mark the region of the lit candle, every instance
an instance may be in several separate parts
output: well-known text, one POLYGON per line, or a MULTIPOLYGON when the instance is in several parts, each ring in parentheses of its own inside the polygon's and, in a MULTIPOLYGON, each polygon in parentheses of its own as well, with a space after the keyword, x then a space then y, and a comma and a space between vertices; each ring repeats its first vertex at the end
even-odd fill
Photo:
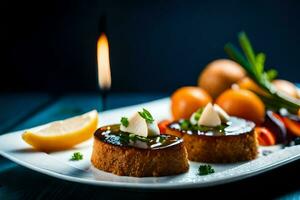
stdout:
POLYGON ((106 110, 106 100, 107 94, 111 87, 111 73, 110 69, 109 50, 109 46, 107 37, 105 33, 101 33, 97 43, 97 54, 98 74, 98 83, 100 88, 102 92, 102 110, 106 110))

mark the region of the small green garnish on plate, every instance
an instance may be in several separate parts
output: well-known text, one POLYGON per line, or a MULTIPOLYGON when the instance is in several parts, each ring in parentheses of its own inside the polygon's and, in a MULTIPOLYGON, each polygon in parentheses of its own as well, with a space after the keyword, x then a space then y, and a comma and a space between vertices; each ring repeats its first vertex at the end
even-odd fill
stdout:
POLYGON ((72 161, 76 161, 81 160, 83 159, 83 155, 79 152, 74 152, 70 160, 72 161))
POLYGON ((153 117, 152 116, 149 111, 143 108, 143 111, 142 112, 138 112, 141 117, 145 119, 147 123, 153 123, 154 121, 153 117))
POLYGON ((120 121, 121 123, 124 127, 128 127, 129 123, 128 118, 124 117, 122 117, 120 121))
POLYGON ((206 175, 211 174, 215 172, 213 168, 212 169, 211 165, 200 165, 198 170, 198 174, 202 176, 202 175, 206 175))

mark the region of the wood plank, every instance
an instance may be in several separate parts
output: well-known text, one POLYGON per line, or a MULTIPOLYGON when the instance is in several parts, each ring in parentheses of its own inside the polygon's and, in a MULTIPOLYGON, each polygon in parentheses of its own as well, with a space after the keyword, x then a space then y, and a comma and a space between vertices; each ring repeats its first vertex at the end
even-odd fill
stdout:
MULTIPOLYGON (((17 130, 24 129, 39 125, 53 121, 63 119, 84 113, 94 109, 101 110, 102 108, 101 98, 100 98, 99 94, 74 94, 68 95, 62 97, 50 106, 45 109, 41 112, 33 116, 28 120, 16 126, 13 130, 17 130)), ((161 98, 167 95, 158 93, 151 94, 147 93, 143 94, 139 93, 132 93, 128 94, 127 93, 123 94, 112 94, 107 97, 107 108, 110 109, 137 104, 161 98)))
POLYGON ((0 134, 4 134, 3 133, 8 131, 31 115, 39 109, 45 105, 52 99, 48 94, 38 93, 29 94, 25 93, 27 94, 1 94, 0 97, 0 130, 0 134))

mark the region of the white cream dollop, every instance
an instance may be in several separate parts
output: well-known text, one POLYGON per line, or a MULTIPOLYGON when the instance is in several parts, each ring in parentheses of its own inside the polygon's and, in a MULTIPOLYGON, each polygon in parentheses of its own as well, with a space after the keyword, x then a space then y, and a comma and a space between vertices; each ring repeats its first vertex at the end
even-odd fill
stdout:
POLYGON ((136 113, 129 118, 128 119, 128 126, 126 127, 122 124, 121 123, 120 129, 121 131, 130 133, 141 136, 146 137, 151 136, 155 136, 160 135, 160 130, 159 130, 157 122, 154 120, 153 122, 149 123, 142 117, 140 115, 137 111, 136 113))
POLYGON ((205 107, 198 122, 198 125, 213 127, 215 127, 221 125, 221 120, 217 111, 216 111, 211 103, 208 103, 205 107))
POLYGON ((220 105, 214 104, 214 106, 213 106, 215 111, 217 112, 221 120, 221 122, 225 123, 229 121, 230 120, 230 116, 219 106, 220 105))

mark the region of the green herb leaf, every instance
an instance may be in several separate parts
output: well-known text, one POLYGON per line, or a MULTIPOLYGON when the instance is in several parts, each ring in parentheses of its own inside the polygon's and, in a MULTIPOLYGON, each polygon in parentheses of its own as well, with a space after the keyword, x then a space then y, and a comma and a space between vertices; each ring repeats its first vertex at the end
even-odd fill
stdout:
POLYGON ((133 135, 132 133, 133 137, 131 137, 131 134, 129 135, 126 133, 122 134, 120 134, 119 137, 120 142, 123 143, 128 144, 131 139, 132 141, 134 137, 134 133, 133 135))
POLYGON ((246 32, 243 32, 239 33, 239 38, 238 36, 240 44, 244 52, 246 57, 247 57, 248 62, 252 64, 253 65, 255 65, 256 61, 256 59, 254 51, 248 38, 246 34, 244 33, 246 32))
MULTIPOLYGON (((130 139, 131 141, 136 142, 138 140, 142 141, 143 142, 148 142, 150 139, 146 137, 141 136, 133 134, 129 134, 128 137, 128 143, 130 139)), ((125 137, 126 137, 125 133, 124 136, 125 137)))
POLYGON ((247 72, 249 76, 253 79, 255 79, 255 73, 254 73, 252 68, 248 61, 245 58, 241 53, 233 44, 229 43, 227 43, 224 48, 225 51, 231 59, 235 61, 244 67, 244 68, 247 72))
POLYGON ((264 53, 259 53, 256 57, 256 66, 258 74, 262 74, 264 71, 264 66, 266 57, 264 53))
POLYGON ((209 165, 200 165, 198 170, 198 174, 202 176, 203 175, 207 175, 215 172, 213 168, 209 165))
POLYGON ((143 142, 148 142, 150 139, 149 138, 137 135, 135 136, 136 138, 137 139, 143 142))
POLYGON ((141 117, 145 119, 147 123, 153 123, 154 121, 153 117, 152 116, 149 111, 143 108, 143 111, 142 112, 138 112, 141 117))
POLYGON ((194 112, 192 116, 193 116, 193 119, 197 122, 200 118, 204 109, 203 107, 201 108, 200 108, 195 112, 194 112))
POLYGON ((228 127, 228 125, 224 124, 219 125, 221 126, 212 127, 197 125, 190 124, 192 123, 188 120, 181 120, 178 122, 181 130, 188 131, 200 131, 202 132, 213 131, 217 132, 222 133, 224 132, 226 127, 228 127))
POLYGON ((194 116, 195 121, 198 121, 200 119, 201 115, 200 113, 196 112, 194 116))
POLYGON ((160 143, 164 143, 166 140, 166 138, 164 137, 159 137, 159 141, 160 143))
POLYGON ((137 138, 135 134, 129 134, 129 140, 133 141, 134 143, 137 139, 137 138))
POLYGON ((179 123, 181 130, 189 130, 189 128, 191 124, 189 120, 183 120, 179 122, 179 123))
POLYGON ((83 159, 83 155, 79 152, 75 152, 75 154, 74 152, 70 160, 75 161, 82 160, 83 159))
MULTIPOLYGON (((266 56, 262 53, 256 55, 246 34, 243 32, 238 35, 240 45, 244 53, 244 56, 233 44, 229 43, 225 45, 224 49, 230 58, 240 64, 246 71, 249 77, 259 85, 268 95, 264 96, 265 102, 270 102, 276 104, 275 108, 276 107, 280 107, 288 109, 292 113, 297 113, 300 108, 300 100, 295 99, 281 93, 276 90, 270 81, 277 75, 277 72, 271 71, 265 72, 264 69, 265 58, 266 56)), ((274 105, 271 106, 274 107, 274 105)))
POLYGON ((275 69, 271 69, 267 71, 266 74, 269 81, 271 81, 275 79, 277 77, 278 73, 275 69))
POLYGON ((122 117, 120 121, 121 123, 124 127, 128 127, 129 123, 128 118, 124 117, 122 117))
POLYGON ((199 108, 196 112, 198 112, 196 113, 202 114, 204 110, 204 107, 199 108))

